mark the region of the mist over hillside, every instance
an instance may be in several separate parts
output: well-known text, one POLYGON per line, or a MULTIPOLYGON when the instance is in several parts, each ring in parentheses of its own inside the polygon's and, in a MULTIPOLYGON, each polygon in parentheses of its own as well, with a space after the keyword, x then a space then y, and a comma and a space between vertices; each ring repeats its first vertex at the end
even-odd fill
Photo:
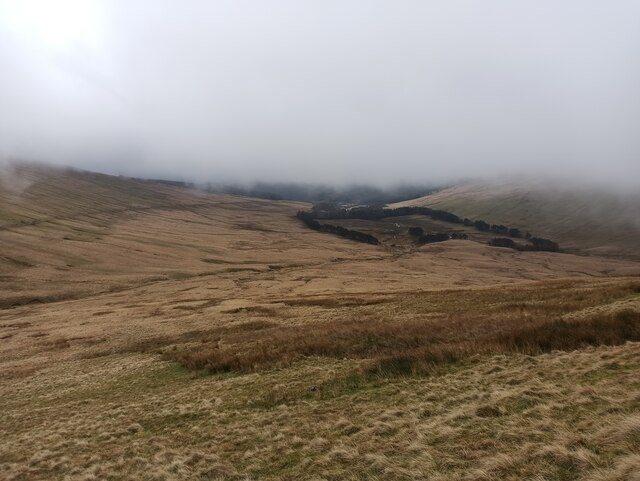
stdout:
POLYGON ((201 189, 210 192, 218 192, 274 200, 293 200, 307 202, 333 202, 355 204, 369 204, 380 205, 412 199, 426 195, 442 187, 436 187, 400 185, 386 188, 373 185, 349 185, 342 187, 335 187, 330 185, 284 182, 269 183, 265 182, 228 184, 220 183, 197 183, 174 180, 160 179, 139 179, 139 180, 187 188, 201 189))
POLYGON ((523 5, 504 0, 439 2, 296 1, 276 0, 276 7, 252 1, 188 2, 187 6, 170 1, 96 2, 26 0, 0 2, 0 71, 8 73, 0 84, 0 158, 42 161, 119 175, 223 183, 289 182, 345 186, 352 183, 388 186, 403 182, 418 186, 452 182, 464 177, 492 177, 515 173, 635 189, 640 175, 638 124, 640 109, 637 90, 640 79, 636 46, 640 41, 636 20, 640 15, 638 2, 622 0, 614 7, 596 0, 542 1, 523 5))
POLYGON ((424 196, 436 190, 436 187, 400 185, 400 186, 383 188, 372 185, 353 185, 342 187, 333 187, 329 185, 321 185, 290 183, 270 183, 260 182, 249 186, 235 185, 208 185, 206 189, 232 194, 276 200, 292 200, 308 202, 333 202, 357 204, 366 204, 383 205, 424 196))

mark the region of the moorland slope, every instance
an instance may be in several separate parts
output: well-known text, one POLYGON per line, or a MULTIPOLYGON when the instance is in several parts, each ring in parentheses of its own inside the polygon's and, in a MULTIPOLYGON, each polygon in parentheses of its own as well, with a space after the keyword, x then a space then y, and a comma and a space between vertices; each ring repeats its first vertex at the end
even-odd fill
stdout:
POLYGON ((427 479, 587 479, 606 481, 629 479, 640 470, 640 390, 638 358, 640 335, 640 264, 629 260, 546 252, 523 252, 488 246, 479 240, 452 240, 424 246, 394 245, 395 221, 374 227, 388 234, 381 246, 364 244, 306 228, 294 215, 307 204, 206 193, 155 182, 30 166, 5 174, 0 189, 0 378, 0 479, 66 480, 427 479))

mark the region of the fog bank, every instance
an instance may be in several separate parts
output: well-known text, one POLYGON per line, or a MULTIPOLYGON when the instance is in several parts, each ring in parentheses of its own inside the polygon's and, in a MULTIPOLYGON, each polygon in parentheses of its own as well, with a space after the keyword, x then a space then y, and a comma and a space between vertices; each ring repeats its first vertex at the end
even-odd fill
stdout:
POLYGON ((440 183, 461 178, 530 175, 631 189, 637 188, 640 175, 640 49, 640 3, 622 0, 614 3, 586 0, 511 2, 506 0, 426 2, 338 1, 162 1, 0 0, 0 159, 32 159, 110 173, 205 182, 300 182, 338 185, 359 184, 440 183))

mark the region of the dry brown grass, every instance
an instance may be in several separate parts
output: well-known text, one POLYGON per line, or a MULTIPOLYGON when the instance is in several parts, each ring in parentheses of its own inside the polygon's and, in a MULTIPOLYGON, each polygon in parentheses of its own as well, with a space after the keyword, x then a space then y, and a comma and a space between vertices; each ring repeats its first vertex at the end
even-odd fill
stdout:
POLYGON ((573 320, 557 320, 504 333, 498 333, 497 338, 498 342, 511 350, 528 354, 537 354, 559 350, 569 351, 591 346, 597 346, 604 345, 611 346, 623 344, 628 341, 640 341, 640 312, 629 309, 609 313, 595 315, 587 319, 573 320))
MULTIPOLYGON (((248 372, 276 367, 288 366, 304 357, 313 356, 372 360, 366 371, 387 374, 428 372, 439 365, 462 361, 474 355, 516 352, 538 354, 555 350, 573 350, 590 346, 622 344, 627 341, 640 341, 640 312, 631 309, 594 314, 587 318, 564 320, 557 316, 577 311, 602 299, 628 296, 640 291, 640 284, 628 283, 608 289, 598 290, 587 297, 583 290, 557 284, 536 300, 532 298, 530 310, 517 299, 518 290, 455 292, 458 308, 465 305, 466 309, 456 320, 447 316, 439 320, 417 320, 398 315, 392 319, 334 320, 297 326, 266 325, 266 329, 221 334, 212 342, 203 342, 166 352, 163 358, 177 361, 189 369, 217 372, 248 372)), ((350 306, 344 299, 311 300, 307 305, 327 307, 350 306)), ((388 298, 378 302, 391 302, 388 298)))
POLYGON ((212 195, 194 199, 192 193, 147 185, 131 205, 109 205, 112 189, 133 200, 129 180, 78 176, 37 180, 24 197, 0 202, 2 222, 34 221, 0 231, 0 242, 11 250, 0 257, 0 306, 11 307, 14 298, 47 300, 0 310, 0 480, 140 480, 144 481, 351 480, 620 480, 633 479, 638 468, 640 399, 640 343, 623 341, 636 338, 640 296, 638 264, 566 255, 509 252, 462 240, 406 252, 361 245, 306 230, 292 218, 299 205, 212 195), (90 212, 107 203, 111 211, 90 212))
POLYGON ((196 192, 169 186, 100 175, 33 169, 24 170, 30 187, 21 193, 7 192, 0 185, 0 244, 12 247, 0 256, 0 308, 49 304, 72 299, 82 299, 98 293, 125 292, 151 285, 156 285, 175 280, 190 280, 201 276, 215 283, 222 300, 240 296, 256 299, 264 294, 264 286, 276 287, 278 297, 364 293, 383 289, 387 292, 491 285, 554 278, 639 274, 640 268, 637 263, 566 255, 509 252, 468 241, 452 241, 408 251, 387 246, 365 246, 306 229, 294 216, 297 211, 308 206, 293 202, 278 202, 196 192))
POLYGON ((437 376, 363 380, 348 375, 357 365, 350 361, 310 358, 291 367, 245 376, 194 376, 152 356, 128 354, 68 363, 12 385, 14 389, 0 397, 2 480, 80 479, 201 480, 391 479, 486 480, 631 480, 639 447, 638 426, 640 387, 637 377, 640 343, 630 343, 623 346, 590 348, 570 353, 556 352, 533 357, 523 355, 489 356, 437 376))

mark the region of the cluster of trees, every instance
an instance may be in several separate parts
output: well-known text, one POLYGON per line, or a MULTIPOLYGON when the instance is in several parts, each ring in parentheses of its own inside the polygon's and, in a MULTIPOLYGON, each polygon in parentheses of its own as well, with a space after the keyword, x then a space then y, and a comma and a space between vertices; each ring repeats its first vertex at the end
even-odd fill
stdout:
POLYGON ((451 239, 466 239, 468 238, 467 234, 463 233, 437 233, 425 234, 422 227, 411 227, 407 230, 412 237, 415 237, 417 242, 422 244, 445 241, 451 239))
POLYGON ((557 252, 560 250, 558 244, 548 239, 535 237, 532 237, 528 240, 532 243, 530 245, 522 246, 525 247, 521 250, 542 251, 557 252))
POLYGON ((379 220, 384 218, 414 215, 422 215, 430 217, 435 220, 439 220, 451 223, 462 224, 466 226, 471 226, 480 231, 487 232, 492 232, 510 237, 519 238, 523 237, 523 233, 518 228, 512 228, 502 225, 490 224, 482 220, 473 221, 467 218, 463 219, 456 215, 447 211, 416 206, 410 206, 393 209, 376 206, 364 206, 349 208, 343 208, 334 203, 328 202, 325 202, 314 205, 312 212, 316 218, 337 219, 379 220))
POLYGON ((451 234, 451 239, 455 239, 464 240, 468 239, 468 235, 465 233, 457 233, 455 232, 451 234))
POLYGON ((405 216, 412 215, 421 215, 428 216, 434 219, 454 223, 463 223, 463 220, 454 214, 440 210, 432 209, 425 207, 410 206, 393 209, 376 206, 361 206, 349 208, 344 208, 334 203, 328 202, 323 202, 313 206, 312 212, 316 218, 337 219, 379 220, 384 218, 405 216))
POLYGON ((534 251, 559 252, 559 245, 551 240, 543 238, 532 237, 528 240, 532 243, 526 245, 518 244, 509 238, 493 238, 488 244, 492 246, 509 248, 521 251, 534 251))
MULTIPOLYGON (((502 225, 490 224, 484 221, 480 220, 472 221, 466 218, 463 221, 464 225, 468 226, 472 226, 480 231, 487 232, 493 232, 497 234, 504 235, 515 238, 519 238, 524 237, 522 233, 519 229, 515 228, 510 228, 506 226, 502 225)), ((526 233, 525 236, 530 237, 530 233, 526 233)))
MULTIPOLYGON (((417 215, 429 216, 433 219, 472 227, 483 232, 492 232, 506 237, 499 237, 492 240, 488 244, 500 247, 507 247, 523 251, 543 251, 556 252, 560 250, 559 245, 549 239, 534 237, 528 232, 524 233, 518 229, 498 224, 490 224, 482 220, 463 219, 456 215, 446 211, 417 206, 409 206, 392 209, 379 206, 361 206, 349 208, 344 208, 333 202, 322 202, 314 205, 311 212, 300 212, 298 218, 302 214, 308 218, 310 223, 306 222, 309 227, 316 230, 335 228, 337 234, 347 237, 355 234, 346 234, 337 232, 338 227, 326 224, 322 225, 315 219, 344 219, 379 220, 384 218, 417 215), (525 238, 530 243, 522 245, 515 242, 510 238, 525 238)), ((467 239, 467 234, 450 234, 441 233, 425 234, 423 229, 419 227, 413 227, 409 229, 409 234, 417 238, 418 242, 423 243, 438 242, 450 239, 467 239)), ((378 240, 374 236, 369 236, 376 241, 369 240, 353 239, 377 244, 378 240)), ((355 232, 359 235, 368 236, 368 235, 346 229, 339 228, 348 232, 355 232)))
POLYGON ((510 238, 494 238, 488 242, 488 245, 496 247, 501 247, 505 248, 518 249, 518 244, 517 244, 510 238))
POLYGON ((319 232, 325 232, 337 235, 351 240, 376 245, 380 243, 377 238, 369 234, 354 230, 348 229, 343 227, 330 224, 322 224, 315 219, 314 218, 312 213, 303 211, 299 211, 296 216, 308 227, 319 232))
POLYGON ((456 215, 446 211, 416 206, 409 206, 392 209, 374 206, 365 206, 346 209, 331 203, 322 203, 314 206, 313 211, 314 215, 319 218, 330 218, 372 220, 378 220, 389 217, 396 217, 414 215, 424 215, 436 220, 440 220, 451 223, 462 224, 466 226, 471 226, 482 232, 491 232, 513 238, 526 238, 532 245, 521 246, 522 250, 549 251, 559 251, 558 244, 548 239, 534 237, 528 232, 524 233, 518 229, 498 224, 490 224, 482 220, 473 221, 467 218, 463 219, 456 215))
POLYGON ((452 237, 447 233, 432 233, 430 234, 425 234, 418 237, 417 241, 422 244, 441 242, 449 240, 452 237))

